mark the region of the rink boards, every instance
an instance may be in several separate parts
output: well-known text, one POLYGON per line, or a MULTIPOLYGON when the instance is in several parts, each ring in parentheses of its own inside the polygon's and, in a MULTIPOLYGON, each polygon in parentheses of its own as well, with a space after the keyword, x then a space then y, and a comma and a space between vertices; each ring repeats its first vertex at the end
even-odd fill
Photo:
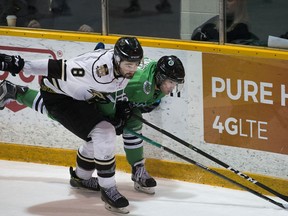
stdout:
MULTIPOLYGON (((288 82, 288 53, 281 51, 222 45, 200 44, 177 40, 157 40, 149 38, 138 38, 144 48, 145 56, 156 60, 165 55, 176 55, 182 60, 187 74, 184 87, 180 94, 174 94, 163 99, 160 108, 149 114, 144 115, 145 119, 177 136, 230 165, 244 172, 252 173, 258 177, 275 183, 276 178, 281 182, 287 183, 288 163, 288 139, 286 135, 288 120, 287 116, 288 82)), ((1 122, 0 142, 11 145, 0 145, 1 150, 0 158, 17 160, 17 157, 25 159, 24 155, 16 150, 26 149, 26 158, 32 158, 27 155, 33 155, 49 163, 49 154, 43 155, 38 149, 44 148, 44 152, 56 151, 56 154, 51 153, 52 164, 74 163, 73 156, 68 160, 65 156, 70 154, 74 155, 75 151, 82 141, 66 130, 62 126, 22 105, 11 103, 6 109, 0 112, 1 122), (57 162, 53 162, 53 155, 57 155, 57 162), (14 153, 7 156, 11 150, 14 153)), ((59 58, 69 58, 94 49, 97 42, 104 42, 107 48, 111 48, 119 36, 105 36, 94 34, 73 33, 35 30, 23 30, 3 28, 0 31, 0 52, 21 55, 24 59, 59 58)), ((164 177, 188 180, 207 183, 206 174, 185 163, 176 157, 145 143, 145 155, 151 171, 164 177)), ((210 167, 220 167, 202 156, 146 126, 142 132, 148 137, 182 154, 210 167)), ((38 89, 39 78, 31 76, 27 77, 24 73, 14 77, 5 72, 0 72, 0 80, 7 79, 17 83, 38 89)), ((117 167, 126 170, 130 169, 125 162, 122 140, 119 136, 117 146, 118 162, 117 167)))

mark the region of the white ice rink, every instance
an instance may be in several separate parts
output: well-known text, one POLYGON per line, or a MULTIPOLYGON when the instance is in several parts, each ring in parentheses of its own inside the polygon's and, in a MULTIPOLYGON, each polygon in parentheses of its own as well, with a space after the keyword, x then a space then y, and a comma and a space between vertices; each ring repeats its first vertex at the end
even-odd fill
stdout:
MULTIPOLYGON (((74 189, 69 186, 69 172, 67 167, 45 165, 40 164, 6 161, 0 159, 0 216, 30 216, 34 215, 45 216, 101 216, 122 215, 117 213, 113 213, 106 210, 98 192, 93 192, 74 189)), ((157 179, 158 184, 155 195, 149 195, 141 193, 135 191, 129 174, 118 171, 116 177, 119 191, 129 199, 130 203, 129 207, 130 213, 127 215, 135 216, 207 216, 288 216, 288 211, 266 201, 248 192, 215 187, 164 179, 157 179)), ((284 203, 279 199, 272 197, 277 201, 284 203)))

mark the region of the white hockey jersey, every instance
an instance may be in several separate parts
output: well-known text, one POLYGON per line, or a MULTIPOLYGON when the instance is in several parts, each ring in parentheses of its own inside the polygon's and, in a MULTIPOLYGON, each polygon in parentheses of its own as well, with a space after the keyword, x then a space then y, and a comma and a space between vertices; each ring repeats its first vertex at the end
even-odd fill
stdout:
MULTIPOLYGON (((91 100, 92 98, 96 98, 100 99, 105 97, 106 93, 110 93, 118 91, 124 89, 128 83, 129 79, 122 77, 115 77, 113 62, 113 49, 107 50, 100 49, 95 51, 89 52, 68 60, 62 60, 62 68, 55 70, 48 65, 48 73, 43 79, 43 84, 52 90, 56 93, 63 94, 71 97, 77 100, 91 100)), ((29 62, 30 72, 33 68, 33 61, 29 62)), ((35 67, 40 64, 35 62, 35 67)))

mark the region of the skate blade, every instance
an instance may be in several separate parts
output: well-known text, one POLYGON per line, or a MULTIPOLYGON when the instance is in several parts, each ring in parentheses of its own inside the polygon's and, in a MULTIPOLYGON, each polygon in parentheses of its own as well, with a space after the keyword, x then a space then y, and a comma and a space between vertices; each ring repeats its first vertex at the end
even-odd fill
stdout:
POLYGON ((124 214, 128 214, 129 212, 129 210, 125 207, 121 208, 117 208, 112 206, 107 203, 105 203, 105 208, 110 211, 113 212, 124 214))
POLYGON ((136 191, 137 189, 137 191, 152 195, 156 194, 155 193, 155 188, 153 187, 144 187, 140 185, 136 182, 134 182, 134 187, 136 191))

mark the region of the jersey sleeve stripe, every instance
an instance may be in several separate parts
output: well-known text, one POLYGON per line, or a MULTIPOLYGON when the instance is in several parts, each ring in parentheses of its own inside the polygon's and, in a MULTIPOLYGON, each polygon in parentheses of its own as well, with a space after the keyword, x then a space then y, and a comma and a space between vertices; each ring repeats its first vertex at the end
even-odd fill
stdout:
POLYGON ((62 75, 61 79, 65 81, 67 80, 67 73, 66 69, 67 71, 66 59, 62 64, 62 75))

